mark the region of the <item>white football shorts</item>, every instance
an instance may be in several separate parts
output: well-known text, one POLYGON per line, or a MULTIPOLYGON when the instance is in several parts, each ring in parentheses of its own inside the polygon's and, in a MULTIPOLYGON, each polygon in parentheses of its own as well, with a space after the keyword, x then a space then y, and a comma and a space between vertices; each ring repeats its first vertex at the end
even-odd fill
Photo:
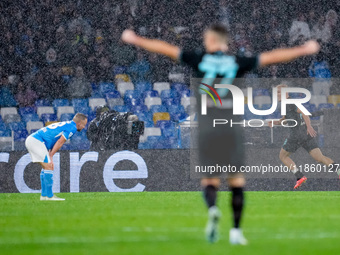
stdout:
POLYGON ((28 136, 25 142, 25 145, 31 157, 33 163, 34 162, 38 162, 49 163, 51 162, 50 158, 49 153, 44 143, 35 138, 31 136, 28 136))

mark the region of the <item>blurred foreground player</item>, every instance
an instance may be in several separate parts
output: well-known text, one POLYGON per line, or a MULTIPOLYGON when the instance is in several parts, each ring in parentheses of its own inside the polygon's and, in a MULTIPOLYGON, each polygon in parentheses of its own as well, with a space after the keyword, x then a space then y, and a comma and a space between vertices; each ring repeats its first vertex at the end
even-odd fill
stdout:
MULTIPOLYGON (((197 78, 227 78, 232 79, 236 77, 241 77, 246 71, 272 64, 291 61, 302 56, 314 54, 319 51, 319 47, 318 43, 314 41, 310 41, 301 46, 288 49, 279 49, 263 53, 254 57, 240 57, 227 54, 228 48, 228 36, 227 29, 220 25, 214 25, 205 31, 204 36, 205 52, 193 51, 189 51, 159 40, 148 39, 137 35, 131 30, 125 30, 122 35, 122 40, 127 43, 143 48, 149 51, 161 54, 189 65, 197 72, 197 78)), ((223 128, 218 130, 213 128, 211 123, 206 123, 210 115, 219 116, 215 118, 227 119, 232 116, 232 109, 220 109, 213 107, 208 107, 209 114, 206 116, 198 115, 199 129, 199 159, 203 165, 215 164, 220 162, 224 165, 232 164, 238 167, 243 164, 243 158, 244 150, 242 140, 242 136, 238 128, 223 128), (218 156, 209 157, 209 148, 216 146, 216 142, 224 148, 218 156), (216 160, 214 163, 212 159, 216 160)), ((244 176, 237 172, 237 174, 228 176, 228 184, 232 192, 232 203, 234 226, 230 231, 229 239, 231 244, 239 244, 244 245, 248 243, 244 237, 240 225, 240 221, 244 202, 243 189, 245 182, 244 176)), ((203 178, 201 182, 203 189, 204 198, 209 209, 209 216, 206 231, 207 239, 211 242, 217 241, 217 227, 220 216, 220 212, 216 205, 217 191, 220 184, 220 178, 203 178)), ((228 93, 224 96, 228 97, 232 93, 228 93)))
POLYGON ((87 123, 87 116, 81 113, 77 113, 74 117, 72 121, 61 122, 52 124, 46 127, 40 129, 26 138, 25 145, 31 157, 32 162, 36 162, 40 164, 43 168, 40 175, 42 193, 41 194, 40 200, 62 201, 66 199, 60 198, 53 194, 52 188, 53 184, 53 173, 54 167, 53 160, 53 156, 72 135, 77 131, 81 131, 85 127, 87 123))
MULTIPOLYGON (((289 156, 301 147, 305 149, 311 156, 314 160, 327 166, 332 168, 333 171, 340 173, 339 164, 337 164, 331 159, 323 155, 320 149, 316 140, 317 133, 314 129, 311 124, 310 117, 301 112, 301 110, 297 108, 297 106, 293 104, 287 104, 287 109, 286 116, 284 116, 278 121, 269 122, 269 124, 272 128, 272 124, 276 125, 280 125, 282 121, 290 119, 295 120, 296 126, 289 128, 290 132, 289 137, 285 141, 281 149, 279 156, 280 160, 293 172, 297 179, 296 185, 294 186, 294 190, 300 187, 307 179, 303 174, 298 168, 295 163, 289 156)), ((278 100, 281 101, 281 88, 289 86, 282 84, 277 86, 278 100)), ((288 92, 285 98, 289 97, 288 92)))

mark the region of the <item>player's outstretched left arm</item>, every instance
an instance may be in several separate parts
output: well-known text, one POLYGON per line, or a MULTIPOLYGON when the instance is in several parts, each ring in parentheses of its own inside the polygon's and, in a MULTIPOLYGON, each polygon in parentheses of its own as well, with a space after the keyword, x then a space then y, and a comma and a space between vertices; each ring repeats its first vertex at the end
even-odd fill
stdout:
POLYGON ((167 42, 155 39, 150 39, 136 35, 134 31, 132 30, 126 29, 122 34, 121 38, 124 42, 135 46, 140 47, 150 52, 161 54, 169 57, 175 60, 177 60, 179 57, 180 52, 180 48, 174 45, 167 43, 167 42))
POLYGON ((259 55, 259 66, 262 67, 269 65, 289 62, 303 56, 313 55, 319 52, 320 48, 320 46, 317 41, 313 40, 310 40, 300 46, 289 48, 274 49, 274 50, 266 52, 264 52, 259 55))
POLYGON ((297 112, 301 114, 303 119, 304 119, 307 129, 307 135, 308 133, 311 137, 315 137, 317 136, 317 132, 314 129, 311 124, 310 118, 309 116, 304 114, 299 108, 297 111, 297 112))

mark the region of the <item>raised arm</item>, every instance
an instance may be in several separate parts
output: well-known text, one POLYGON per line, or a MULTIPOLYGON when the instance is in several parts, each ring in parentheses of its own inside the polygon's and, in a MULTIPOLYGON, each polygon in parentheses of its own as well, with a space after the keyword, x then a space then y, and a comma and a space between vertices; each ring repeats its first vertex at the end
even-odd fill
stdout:
POLYGON ((126 29, 122 34, 121 39, 126 43, 140 47, 150 52, 152 52, 164 55, 176 60, 179 58, 180 50, 180 48, 176 46, 170 44, 164 41, 159 40, 155 39, 149 39, 136 35, 134 31, 132 30, 126 29))
POLYGON ((309 40, 304 44, 300 46, 289 48, 275 49, 271 51, 261 53, 259 57, 259 66, 262 67, 273 64, 283 63, 292 61, 300 57, 305 56, 316 54, 320 49, 320 45, 314 40, 309 40))

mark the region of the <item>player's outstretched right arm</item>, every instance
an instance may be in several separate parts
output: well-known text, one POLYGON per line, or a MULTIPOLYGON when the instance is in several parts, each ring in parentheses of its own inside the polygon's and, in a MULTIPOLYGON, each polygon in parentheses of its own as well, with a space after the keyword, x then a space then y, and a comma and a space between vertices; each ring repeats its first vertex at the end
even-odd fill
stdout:
POLYGON ((132 30, 126 29, 122 34, 121 39, 126 43, 134 45, 138 47, 140 47, 150 52, 152 52, 164 55, 176 60, 179 58, 180 50, 180 48, 171 44, 167 43, 167 42, 155 39, 150 39, 146 38, 136 35, 134 31, 132 30))
POLYGON ((304 56, 313 55, 319 52, 320 48, 320 46, 317 41, 313 40, 309 40, 304 44, 300 46, 289 48, 274 49, 274 50, 266 52, 261 53, 259 57, 259 66, 262 67, 269 65, 288 62, 292 61, 300 57, 304 56))

